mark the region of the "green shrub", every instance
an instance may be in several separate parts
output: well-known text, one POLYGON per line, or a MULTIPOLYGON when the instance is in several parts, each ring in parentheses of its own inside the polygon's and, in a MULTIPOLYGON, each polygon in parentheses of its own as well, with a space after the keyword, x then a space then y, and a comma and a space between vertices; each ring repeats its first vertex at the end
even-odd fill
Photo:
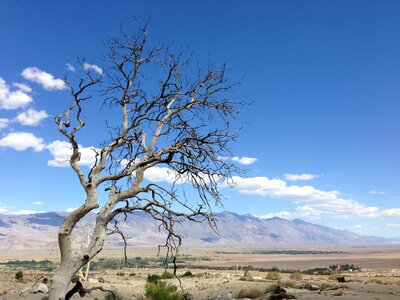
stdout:
POLYGON ((160 282, 156 282, 158 283, 147 283, 145 286, 145 295, 147 300, 183 300, 183 299, 182 295, 178 292, 177 291, 177 287, 173 285, 167 285, 166 283, 160 282))
POLYGON ((191 271, 187 271, 181 276, 184 277, 192 277, 193 275, 191 271))
POLYGON ((279 268, 275 266, 274 265, 271 269, 271 272, 280 272, 279 268))
POLYGON ((275 272, 269 272, 266 277, 267 280, 278 280, 279 278, 279 273, 275 272))
POLYGON ((303 275, 299 272, 295 272, 291 274, 290 274, 289 278, 293 280, 297 280, 298 281, 303 279, 303 275))
POLYGON ((165 271, 161 276, 160 278, 163 279, 170 279, 174 278, 174 275, 171 273, 167 271, 165 271))
POLYGON ((20 280, 24 279, 23 278, 23 272, 22 271, 18 271, 17 273, 16 271, 15 278, 15 279, 20 280))
POLYGON ((150 283, 156 283, 161 279, 159 275, 155 274, 151 274, 153 275, 148 275, 147 278, 147 282, 150 283))
POLYGON ((255 299, 260 297, 264 295, 264 293, 260 290, 252 288, 250 289, 244 289, 240 290, 237 296, 237 298, 246 298, 255 299))
POLYGON ((156 274, 148 275, 147 280, 148 283, 156 283, 161 279, 170 279, 174 278, 174 275, 171 273, 167 271, 160 275, 162 276, 156 274))

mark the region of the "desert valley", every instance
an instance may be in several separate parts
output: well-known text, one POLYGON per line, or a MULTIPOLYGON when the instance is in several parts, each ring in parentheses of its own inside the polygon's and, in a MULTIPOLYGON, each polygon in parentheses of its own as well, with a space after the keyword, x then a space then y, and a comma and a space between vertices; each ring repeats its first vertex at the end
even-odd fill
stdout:
MULTIPOLYGON (((293 297, 300 299, 398 299, 400 295, 400 247, 397 240, 363 236, 298 220, 290 221, 277 218, 262 220, 252 216, 225 212, 218 215, 219 235, 210 230, 207 225, 200 223, 190 227, 183 224, 180 232, 184 238, 176 260, 176 277, 172 274, 175 270, 171 262, 165 270, 163 250, 157 257, 157 245, 163 242, 163 233, 158 232, 155 222, 144 215, 136 215, 121 225, 128 239, 127 257, 128 267, 124 262, 123 247, 120 237, 111 235, 103 252, 92 260, 88 276, 83 282, 84 288, 102 287, 115 293, 119 299, 143 299, 150 281, 155 277, 167 286, 174 286, 182 299, 287 299, 293 297), (143 227, 141 236, 136 231, 143 227)), ((59 260, 56 239, 57 227, 64 216, 61 212, 16 216, 0 215, 0 294, 3 299, 45 299, 46 293, 38 292, 38 286, 46 278, 50 279, 59 260), (16 279, 17 272, 22 272, 22 278, 16 279)), ((82 299, 111 299, 111 294, 95 290, 82 299)), ((85 223, 94 221, 92 216, 83 221, 77 231, 82 235, 75 238, 77 243, 84 243, 85 223)))

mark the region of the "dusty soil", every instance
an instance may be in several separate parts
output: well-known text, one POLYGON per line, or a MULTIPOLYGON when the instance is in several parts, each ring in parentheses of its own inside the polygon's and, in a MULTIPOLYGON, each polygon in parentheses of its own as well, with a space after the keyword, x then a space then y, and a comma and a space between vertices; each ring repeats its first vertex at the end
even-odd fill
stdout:
MULTIPOLYGON (((243 281, 244 271, 240 270, 241 265, 252 265, 258 267, 278 266, 279 268, 304 269, 316 267, 325 267, 331 264, 349 263, 358 265, 363 268, 361 272, 344 273, 346 280, 345 284, 330 280, 328 276, 316 275, 304 275, 297 283, 310 284, 319 289, 312 291, 307 289, 291 288, 285 288, 289 294, 293 295, 299 299, 351 299, 358 300, 380 299, 385 300, 400 299, 400 250, 395 247, 386 247, 382 248, 358 248, 340 249, 347 253, 331 255, 294 255, 226 254, 216 253, 216 249, 206 249, 202 251, 191 252, 187 250, 187 254, 202 256, 207 256, 208 260, 199 260, 192 263, 204 266, 238 266, 238 270, 221 271, 210 269, 190 269, 194 276, 190 277, 181 277, 181 284, 184 291, 190 293, 194 300, 217 299, 230 293, 235 297, 241 289, 257 289, 264 291, 273 284, 277 284, 277 280, 273 281, 265 280, 267 272, 251 271, 245 279, 252 281, 243 281)), ((159 269, 132 269, 108 270, 101 272, 92 272, 90 276, 96 282, 84 282, 84 287, 102 286, 110 289, 114 289, 125 299, 138 299, 144 292, 147 275, 152 274, 162 274, 163 270, 159 269), (95 279, 103 279, 105 283, 98 283, 95 279)), ((45 294, 29 294, 24 298, 19 295, 23 288, 32 285, 41 275, 51 278, 51 274, 46 272, 24 270, 24 281, 15 280, 16 271, 3 267, 0 271, 0 297, 10 300, 21 299, 42 299, 45 294)), ((82 299, 104 299, 105 295, 97 290, 82 299)), ((13 258, 23 259, 29 258, 14 252, 7 254, 13 258)), ((165 282, 179 286, 179 281, 175 279, 169 279, 165 282)), ((142 252, 136 250, 134 255, 145 255, 150 253, 146 250, 142 252)), ((108 257, 118 257, 118 252, 110 251, 108 257)), ((280 273, 280 278, 289 278, 290 274, 280 273)), ((3 252, 2 260, 9 260, 3 252)), ((31 254, 30 259, 36 258, 31 254)), ((187 270, 180 270, 181 274, 187 270)))

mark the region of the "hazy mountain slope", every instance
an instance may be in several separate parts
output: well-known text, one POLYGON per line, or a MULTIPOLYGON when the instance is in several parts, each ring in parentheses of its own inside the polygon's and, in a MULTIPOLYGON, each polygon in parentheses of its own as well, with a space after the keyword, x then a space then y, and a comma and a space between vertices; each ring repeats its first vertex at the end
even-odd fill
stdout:
MULTIPOLYGON (((217 213, 219 235, 215 234, 206 223, 194 223, 185 221, 176 227, 178 232, 182 235, 184 244, 189 245, 210 244, 223 245, 221 244, 242 246, 249 245, 279 246, 300 245, 319 245, 323 246, 334 245, 362 245, 392 243, 393 240, 378 237, 362 236, 351 232, 333 229, 328 227, 317 225, 297 219, 292 221, 278 218, 260 219, 250 215, 240 215, 229 212, 217 213)), ((43 249, 56 248, 58 226, 62 223, 65 213, 48 212, 29 215, 0 215, 0 249, 6 250, 31 249, 43 249)), ((129 245, 156 245, 163 242, 165 234, 159 231, 158 224, 145 213, 137 212, 129 216, 128 220, 124 222, 120 220, 118 227, 127 235, 129 245)), ((122 242, 118 235, 108 237, 107 247, 120 247, 122 242)), ((91 214, 81 222, 78 233, 81 235, 85 232, 84 228, 86 223, 94 222, 95 214, 91 214)))

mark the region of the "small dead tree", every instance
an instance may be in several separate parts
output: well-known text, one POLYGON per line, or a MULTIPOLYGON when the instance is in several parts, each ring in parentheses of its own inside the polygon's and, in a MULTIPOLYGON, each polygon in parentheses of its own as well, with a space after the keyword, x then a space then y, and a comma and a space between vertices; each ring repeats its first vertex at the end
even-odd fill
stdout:
POLYGON ((147 49, 146 43, 147 35, 146 27, 141 27, 135 35, 122 33, 120 38, 109 41, 106 59, 109 65, 108 70, 99 76, 82 64, 83 77, 76 84, 65 78, 73 99, 71 106, 63 113, 55 118, 58 129, 71 144, 72 152, 69 162, 86 194, 86 198, 80 207, 71 212, 59 228, 58 239, 61 256, 60 266, 55 272, 49 294, 49 300, 64 299, 72 277, 89 261, 101 251, 110 229, 106 226, 120 214, 127 214, 137 211, 144 211, 160 223, 160 227, 166 232, 167 257, 175 252, 182 241, 174 229, 174 224, 187 220, 197 222, 208 221, 211 226, 215 226, 212 210, 213 202, 220 203, 221 199, 219 184, 227 182, 238 169, 225 158, 230 155, 230 142, 235 140, 237 130, 231 130, 229 121, 239 112, 242 104, 232 99, 232 89, 238 84, 227 81, 225 66, 217 67, 210 65, 205 70, 192 68, 182 51, 175 55, 170 47, 162 46, 147 49), (111 138, 95 150, 96 161, 87 173, 80 166, 81 150, 76 136, 85 126, 83 112, 91 96, 98 91, 105 101, 101 104, 112 112, 119 111, 119 126, 114 127, 107 123, 111 138), (73 248, 71 236, 76 224, 94 209, 98 210, 88 247, 73 248), (145 178, 146 170, 159 167, 167 168, 173 178, 169 185, 150 182, 145 178), (186 198, 185 189, 189 184, 198 195, 196 204, 186 198), (103 189, 107 194, 106 203, 100 207, 99 196, 103 189))

